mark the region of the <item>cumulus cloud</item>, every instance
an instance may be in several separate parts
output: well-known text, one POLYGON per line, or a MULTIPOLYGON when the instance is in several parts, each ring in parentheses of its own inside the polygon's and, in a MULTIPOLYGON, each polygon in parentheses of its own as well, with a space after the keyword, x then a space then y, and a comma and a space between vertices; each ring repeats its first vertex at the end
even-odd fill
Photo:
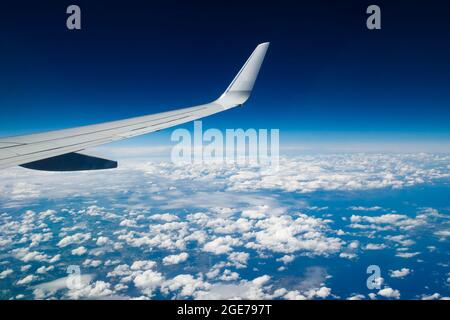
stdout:
POLYGON ((253 232, 254 240, 247 243, 245 247, 259 250, 264 249, 276 252, 285 253, 291 253, 301 251, 310 255, 328 255, 334 253, 339 252, 344 243, 341 239, 327 236, 327 221, 302 214, 298 214, 295 219, 290 215, 272 216, 255 223, 256 231, 253 232))
POLYGON ((71 251, 72 255, 84 255, 87 251, 87 249, 83 246, 79 246, 81 247, 76 248, 71 251))
POLYGON ((10 275, 14 272, 12 269, 7 269, 1 272, 0 273, 0 279, 4 279, 10 275))
POLYGON ((295 256, 293 255, 286 255, 282 256, 283 257, 277 259, 277 261, 283 262, 284 264, 288 264, 292 262, 293 260, 294 262, 295 256))
POLYGON ((236 284, 225 284, 221 283, 211 284, 207 286, 207 290, 200 290, 195 293, 194 296, 197 299, 213 300, 220 299, 244 299, 255 300, 266 299, 270 297, 269 288, 265 285, 267 285, 271 278, 267 275, 263 275, 252 280, 242 280, 236 284))
POLYGON ((396 255, 398 257, 407 259, 410 258, 414 257, 420 254, 420 252, 397 252, 396 255))
POLYGON ((101 236, 97 239, 96 243, 98 246, 102 246, 108 244, 110 240, 108 239, 110 238, 103 236, 101 236))
POLYGON ((172 279, 165 281, 161 284, 161 292, 167 295, 172 292, 177 292, 177 296, 182 298, 186 298, 202 294, 212 286, 208 283, 203 281, 201 277, 194 278, 191 274, 181 274, 176 276, 172 279))
POLYGON ((170 255, 163 258, 163 264, 167 265, 171 265, 178 264, 187 260, 189 256, 188 253, 184 252, 181 253, 177 255, 170 255))
POLYGON ((400 292, 397 290, 393 289, 389 287, 386 287, 386 288, 379 290, 377 294, 380 296, 387 298, 398 299, 400 298, 400 292))
POLYGON ((437 293, 433 293, 435 294, 427 295, 423 295, 421 298, 421 300, 437 300, 441 298, 441 294, 437 293))
POLYGON ((164 214, 155 214, 151 216, 150 215, 150 219, 155 220, 159 220, 167 222, 171 222, 175 221, 179 219, 177 215, 166 213, 164 214))
POLYGON ((220 254, 224 254, 229 252, 232 250, 232 246, 236 246, 241 244, 241 241, 237 239, 230 236, 227 236, 223 237, 218 237, 211 241, 206 243, 203 247, 204 251, 213 253, 218 255, 220 254))
POLYGON ((352 223, 349 227, 363 229, 387 230, 391 230, 394 228, 398 228, 402 230, 409 230, 426 224, 426 216, 420 215, 415 218, 411 218, 406 215, 398 214, 386 214, 379 216, 368 216, 352 215, 350 219, 352 223))
MULTIPOLYGON (((155 163, 125 166, 108 174, 93 172, 61 175, 15 170, 10 173, 0 172, 0 200, 3 209, 0 213, 0 252, 6 257, 0 277, 23 279, 32 272, 42 280, 52 279, 51 266, 59 272, 62 266, 70 263, 81 264, 83 269, 96 268, 96 273, 107 276, 97 282, 88 281, 76 290, 46 290, 35 287, 35 296, 46 298, 81 298, 112 297, 118 292, 130 294, 131 298, 178 298, 315 299, 335 297, 337 290, 326 283, 326 271, 315 277, 303 277, 298 269, 295 274, 285 266, 294 260, 309 257, 334 257, 353 258, 371 254, 366 251, 393 248, 378 253, 410 259, 420 254, 420 230, 433 235, 435 255, 442 254, 442 242, 447 236, 444 209, 419 208, 415 217, 406 210, 400 212, 360 202, 335 209, 332 203, 319 203, 335 193, 326 191, 345 191, 408 187, 447 177, 450 170, 442 167, 450 158, 430 155, 362 155, 310 156, 282 159, 279 172, 258 166, 178 166, 168 163, 155 163), (36 197, 57 204, 57 210, 29 211, 30 198, 25 197, 38 182, 40 190, 36 197), (280 266, 286 270, 265 275, 266 265, 275 268, 280 266), (8 209, 19 204, 24 208, 19 215, 8 209), (169 266, 189 258, 189 262, 175 267, 169 266), (89 258, 70 254, 86 254, 89 247, 89 258), (17 179, 22 179, 27 185, 16 185, 17 179), (108 209, 92 203, 108 204, 108 209), (303 194, 318 192, 318 197, 303 194)), ((368 298, 395 298, 399 292, 389 287, 368 298)), ((400 276, 407 267, 389 272, 392 277, 400 276)), ((346 297, 362 297, 353 291, 342 293, 346 297)), ((24 294, 31 287, 23 285, 24 294)))
POLYGON ((371 243, 367 243, 369 244, 365 245, 364 249, 367 250, 381 250, 386 248, 387 246, 384 244, 379 244, 371 243))
POLYGON ((36 273, 41 274, 45 274, 54 269, 54 266, 43 266, 39 267, 36 271, 36 273))
POLYGON ((17 285, 26 285, 36 280, 37 278, 36 276, 32 275, 29 275, 25 276, 25 277, 21 279, 16 282, 17 285))
POLYGON ((45 261, 49 259, 48 255, 44 253, 36 251, 31 251, 27 248, 20 248, 12 250, 13 255, 18 259, 24 262, 36 261, 38 262, 45 261))
POLYGON ((111 286, 109 283, 102 281, 95 281, 95 283, 82 285, 79 287, 70 288, 68 292, 67 291, 67 296, 71 299, 94 299, 105 298, 110 296, 114 294, 114 290, 111 290, 111 286))
POLYGON ((59 241, 57 245, 62 248, 63 248, 72 244, 80 244, 85 242, 91 238, 91 234, 89 233, 76 233, 76 234, 68 236, 66 236, 59 241))
POLYGON ((163 283, 164 279, 161 273, 151 270, 147 270, 142 273, 138 274, 134 279, 133 281, 135 286, 141 290, 142 292, 148 296, 152 296, 153 295, 153 291, 157 288, 163 283))
POLYGON ((390 273, 390 277, 395 278, 402 278, 408 275, 412 272, 412 270, 408 268, 403 268, 399 270, 391 270, 390 273))
POLYGON ((239 268, 243 268, 247 267, 247 265, 249 258, 249 253, 245 252, 233 252, 229 255, 228 259, 229 261, 229 265, 231 265, 239 269, 239 268))

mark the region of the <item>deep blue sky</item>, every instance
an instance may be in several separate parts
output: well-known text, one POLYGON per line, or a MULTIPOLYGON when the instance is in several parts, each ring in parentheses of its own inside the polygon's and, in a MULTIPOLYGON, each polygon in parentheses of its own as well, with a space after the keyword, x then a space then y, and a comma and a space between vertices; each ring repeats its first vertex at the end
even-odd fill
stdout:
POLYGON ((272 43, 252 97, 245 107, 214 116, 204 124, 221 128, 278 128, 294 137, 305 135, 371 135, 406 139, 450 137, 450 4, 446 1, 266 1, 84 1, 19 1, 3 1, 0 16, 0 135, 10 135, 75 126, 151 113, 206 102, 215 98, 223 91, 256 45, 264 40, 272 43), (82 11, 82 31, 70 31, 65 28, 66 7, 71 4, 79 4, 82 11), (382 31, 368 31, 365 26, 367 5, 376 3, 382 8, 382 31))

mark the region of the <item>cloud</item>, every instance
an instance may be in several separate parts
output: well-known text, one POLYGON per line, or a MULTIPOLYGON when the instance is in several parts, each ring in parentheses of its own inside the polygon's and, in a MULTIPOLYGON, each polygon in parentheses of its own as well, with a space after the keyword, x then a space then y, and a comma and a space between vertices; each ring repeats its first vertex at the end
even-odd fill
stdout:
POLYGON ((72 288, 67 292, 67 296, 71 299, 93 299, 106 298, 112 296, 115 292, 111 290, 111 286, 109 283, 102 281, 97 281, 93 283, 81 285, 80 288, 72 288))
POLYGON ((102 246, 108 244, 109 242, 109 238, 104 236, 99 236, 96 242, 96 243, 98 246, 102 246))
POLYGON ((229 261, 229 265, 232 265, 236 267, 237 268, 243 268, 247 267, 247 265, 249 258, 249 253, 243 252, 233 252, 229 255, 228 259, 229 261))
POLYGON ((178 264, 187 260, 189 256, 188 253, 184 252, 181 253, 177 255, 170 255, 163 258, 163 264, 166 265, 171 265, 178 264))
POLYGON ((383 209, 382 207, 378 206, 369 207, 359 206, 351 206, 347 209, 354 211, 379 211, 383 209))
POLYGON ((321 287, 317 289, 311 289, 301 293, 299 290, 290 291, 288 292, 284 295, 284 299, 291 300, 309 300, 317 298, 325 299, 326 298, 331 294, 331 289, 327 287, 321 287))
POLYGON ((177 296, 181 298, 185 298, 195 296, 199 294, 205 290, 209 289, 211 285, 208 283, 203 281, 202 277, 195 278, 191 275, 187 274, 180 274, 169 280, 163 282, 161 286, 161 292, 167 295, 172 292, 177 292, 177 296))
POLYGON ((291 253, 301 251, 308 255, 328 255, 340 251, 343 244, 342 239, 326 236, 327 229, 327 221, 300 213, 296 215, 271 216, 266 219, 260 220, 255 223, 256 230, 252 234, 253 241, 248 242, 245 246, 248 248, 259 250, 263 249, 283 253, 291 253))
POLYGON ((386 287, 386 288, 379 290, 377 294, 380 296, 387 298, 399 299, 400 297, 400 292, 389 287, 386 287))
POLYGON ((404 258, 411 258, 416 256, 420 254, 420 252, 397 252, 396 255, 397 257, 404 258))
POLYGON ((365 298, 365 296, 361 294, 357 294, 353 295, 347 298, 347 300, 364 300, 365 298))
MULTIPOLYGON (((285 267, 294 260, 317 264, 322 260, 314 257, 343 258, 366 258, 367 250, 391 249, 378 253, 387 257, 411 258, 420 254, 422 234, 430 234, 435 248, 434 254, 441 255, 447 226, 445 209, 419 208, 416 215, 410 215, 411 206, 402 203, 403 213, 358 201, 354 204, 334 205, 335 191, 362 191, 383 188, 401 188, 429 182, 446 177, 450 169, 441 166, 448 158, 428 155, 396 156, 378 155, 333 156, 315 155, 283 159, 279 173, 260 166, 176 166, 170 163, 152 163, 140 166, 126 165, 107 174, 101 172, 50 174, 12 169, 11 173, 0 172, 1 203, 0 220, 0 250, 5 257, 3 270, 18 270, 6 275, 15 282, 34 272, 42 282, 53 279, 52 265, 58 273, 65 264, 80 264, 85 271, 94 268, 96 273, 107 276, 98 283, 89 281, 78 290, 58 290, 54 296, 43 290, 35 292, 37 297, 62 298, 115 297, 119 291, 133 298, 220 298, 285 299, 292 298, 317 299, 336 298, 336 291, 346 297, 357 297, 356 290, 330 287, 326 280, 329 275, 323 270, 315 276, 301 276, 301 270, 285 267), (19 178, 31 186, 40 186, 39 195, 31 201, 25 196, 7 199, 19 178), (39 207, 54 205, 54 209, 33 209, 39 201, 39 207), (71 252, 82 252, 90 256, 72 256, 71 252), (184 260, 188 254, 189 263, 171 266, 184 260), (269 270, 273 270, 267 277, 254 281, 269 270), (282 273, 274 271, 280 266, 286 268, 282 273), (20 204, 20 211, 8 206, 20 204)), ((389 273, 393 276, 404 269, 400 268, 389 273)), ((25 295, 29 287, 19 288, 25 295)))
POLYGON ((391 230, 394 228, 398 228, 402 230, 409 230, 426 224, 426 217, 422 215, 418 216, 415 218, 409 218, 408 216, 400 214, 386 214, 379 216, 366 216, 352 215, 350 219, 352 223, 349 227, 356 228, 365 229, 386 230, 391 230))
POLYGON ((36 271, 36 273, 41 274, 45 274, 54 269, 54 266, 43 266, 39 267, 36 271))
POLYGON ((87 249, 83 246, 81 246, 71 251, 72 255, 84 255, 87 251, 87 249))
POLYGON ((161 273, 151 270, 147 270, 142 273, 138 274, 134 279, 133 281, 135 286, 141 290, 142 292, 148 296, 152 296, 153 295, 153 291, 157 288, 162 284, 164 279, 161 273))
POLYGON ((102 261, 101 260, 97 260, 87 259, 83 262, 83 266, 87 267, 91 267, 95 268, 100 266, 102 263, 102 261))
POLYGON ((412 272, 412 270, 408 268, 403 268, 399 270, 391 270, 390 273, 390 277, 395 278, 402 278, 408 275, 412 272))
POLYGON ((16 282, 17 285, 26 285, 38 279, 36 276, 32 275, 29 275, 25 276, 25 277, 21 279, 16 282))
POLYGON ((219 278, 220 280, 225 281, 233 281, 238 280, 240 276, 239 275, 237 272, 232 272, 231 270, 227 269, 226 268, 223 272, 223 273, 219 278))
POLYGON ((434 233, 436 236, 444 239, 450 237, 450 230, 439 230, 434 233))
POLYGON ((438 293, 433 293, 435 294, 427 295, 423 295, 421 299, 422 300, 437 300, 441 298, 441 295, 438 293))
POLYGON ((91 234, 89 233, 76 233, 76 234, 68 236, 66 236, 59 241, 57 245, 62 248, 63 248, 72 244, 80 244, 85 242, 91 238, 91 234))
POLYGON ((4 279, 10 275, 14 272, 12 269, 7 269, 1 272, 0 273, 0 279, 4 279))
POLYGON ((381 244, 367 243, 369 244, 365 245, 364 250, 381 250, 386 248, 387 246, 385 244, 381 244))
POLYGON ((211 241, 206 243, 203 247, 203 251, 210 252, 216 254, 216 255, 223 254, 230 252, 232 250, 232 246, 236 246, 241 244, 241 241, 228 235, 224 237, 218 237, 211 241))
POLYGON ((179 218, 175 215, 167 213, 163 214, 155 214, 151 216, 150 215, 150 219, 155 220, 159 220, 167 222, 172 222, 178 220, 179 218))
POLYGON ((146 270, 154 268, 156 266, 156 262, 149 260, 137 260, 139 261, 134 261, 130 268, 132 270, 146 270))
POLYGON ((268 275, 264 275, 254 279, 251 281, 246 280, 242 280, 236 284, 226 284, 220 283, 212 284, 207 286, 207 290, 200 290, 194 293, 194 298, 197 299, 213 300, 222 299, 243 299, 256 300, 267 299, 270 297, 270 293, 268 291, 269 287, 264 286, 272 279, 268 275))
POLYGON ((47 254, 36 251, 31 251, 30 252, 28 248, 20 248, 12 250, 13 255, 18 259, 22 261, 27 263, 28 262, 35 261, 39 262, 48 260, 50 258, 47 254))

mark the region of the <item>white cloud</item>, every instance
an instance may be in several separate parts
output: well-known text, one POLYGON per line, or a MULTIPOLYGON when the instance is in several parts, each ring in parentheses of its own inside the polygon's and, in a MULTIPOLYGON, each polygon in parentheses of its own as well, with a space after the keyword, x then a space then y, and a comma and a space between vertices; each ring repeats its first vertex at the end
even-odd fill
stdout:
POLYGON ((0 273, 0 279, 4 279, 10 275, 14 272, 12 269, 7 269, 1 272, 0 273))
POLYGON ((402 278, 408 275, 412 272, 412 270, 408 268, 403 268, 399 270, 391 270, 390 273, 390 277, 395 278, 402 278))
POLYGON ((353 295, 347 298, 347 300, 364 300, 365 298, 365 296, 361 294, 357 294, 353 295))
POLYGON ((236 267, 237 268, 243 268, 247 267, 247 265, 249 258, 249 254, 245 252, 233 252, 229 255, 228 259, 229 261, 229 265, 232 265, 236 267))
POLYGON ((223 272, 223 273, 219 278, 220 280, 225 281, 234 281, 240 278, 239 274, 236 272, 232 272, 231 270, 227 269, 226 268, 223 272))
POLYGON ((96 242, 96 245, 101 246, 103 246, 109 243, 109 238, 104 236, 100 236, 100 238, 99 236, 96 242))
POLYGON ((377 244, 373 243, 369 243, 363 248, 366 250, 381 250, 386 248, 387 246, 384 244, 377 244))
POLYGON ((398 214, 386 214, 379 216, 368 216, 352 215, 350 219, 352 223, 349 227, 362 229, 389 230, 394 228, 398 228, 402 230, 409 230, 426 224, 426 216, 420 215, 415 218, 411 218, 406 215, 398 214))
POLYGON ((284 296, 284 299, 291 300, 308 300, 320 298, 320 299, 324 299, 328 297, 331 293, 331 289, 323 286, 317 289, 310 289, 303 292, 301 292, 298 290, 291 291, 287 292, 284 296))
POLYGON ((37 251, 29 251, 28 248, 20 248, 18 249, 14 249, 12 252, 15 257, 20 260, 27 263, 28 262, 35 261, 39 262, 44 261, 49 259, 48 255, 37 251))
POLYGON ((258 250, 263 249, 283 253, 292 253, 298 251, 302 251, 306 254, 315 255, 327 255, 338 252, 344 243, 341 239, 327 236, 325 231, 328 231, 327 225, 327 221, 302 214, 298 214, 294 220, 292 215, 272 216, 256 222, 254 227, 258 230, 253 232, 254 240, 247 243, 246 247, 258 250))
POLYGON ((441 295, 438 293, 433 293, 435 294, 427 295, 423 295, 421 299, 424 300, 437 300, 441 298, 441 295))
POLYGON ((277 261, 283 262, 285 265, 291 263, 293 260, 294 262, 295 256, 293 255, 286 255, 282 256, 283 257, 277 259, 277 261))
POLYGON ((204 290, 210 288, 210 284, 203 281, 201 277, 195 278, 191 275, 187 274, 178 275, 172 279, 163 282, 161 286, 161 292, 165 294, 172 292, 178 292, 177 296, 184 298, 195 296, 204 290))
POLYGON ((29 275, 25 276, 25 277, 21 279, 16 282, 17 285, 26 285, 36 280, 37 278, 36 276, 32 275, 29 275))
POLYGON ((137 260, 139 261, 134 261, 130 268, 132 270, 146 270, 154 268, 156 266, 156 262, 149 260, 137 260))
POLYGON ((241 241, 228 235, 224 237, 218 237, 211 241, 206 243, 203 247, 203 251, 210 252, 218 255, 220 254, 224 254, 229 252, 232 250, 232 246, 236 246, 241 244, 241 241))
POLYGON ((95 268, 101 265, 102 263, 102 261, 100 260, 87 259, 83 262, 83 266, 87 267, 91 267, 95 268))
POLYGON ((54 269, 54 266, 50 266, 44 267, 46 266, 43 266, 39 267, 36 271, 36 273, 41 274, 45 274, 54 269))
POLYGON ((172 222, 178 220, 179 218, 175 215, 167 213, 163 214, 155 214, 151 216, 150 215, 150 219, 155 220, 159 220, 167 222, 172 222))
POLYGON ((406 258, 411 258, 416 256, 420 254, 420 252, 397 252, 396 255, 398 257, 404 258, 408 259, 406 258))
POLYGON ((444 238, 444 239, 450 237, 450 230, 439 230, 434 233, 437 237, 444 238))
POLYGON ((65 236, 64 238, 59 241, 57 245, 62 248, 72 244, 80 244, 85 242, 91 238, 91 234, 89 233, 76 233, 76 234, 68 236, 65 236))
POLYGON ((378 206, 369 207, 359 206, 352 206, 347 209, 354 211, 378 211, 382 210, 382 207, 378 206))
POLYGON ((87 249, 83 246, 81 246, 71 251, 72 255, 84 255, 87 251, 87 249))
POLYGON ((67 296, 71 299, 79 299, 83 298, 92 299, 96 299, 108 297, 114 294, 114 290, 111 290, 111 286, 109 283, 102 281, 96 281, 96 282, 82 286, 79 288, 70 288, 68 292, 67 291, 67 296))
POLYGON ((256 219, 261 219, 265 217, 267 212, 269 208, 270 207, 266 205, 262 205, 254 209, 249 209, 243 210, 241 215, 245 218, 256 219))
POLYGON ((388 298, 399 299, 400 297, 400 292, 397 290, 393 289, 389 287, 386 287, 386 288, 379 290, 377 294, 383 297, 388 298))
POLYGON ((134 283, 136 287, 140 289, 142 292, 148 296, 152 296, 153 295, 153 291, 159 287, 163 282, 164 279, 161 273, 151 270, 147 270, 142 273, 138 274, 134 279, 134 283))
POLYGON ((270 281, 270 276, 266 275, 262 276, 258 277, 251 281, 246 280, 242 280, 236 284, 228 284, 218 283, 207 286, 207 290, 200 290, 194 293, 194 298, 197 299, 209 300, 226 299, 246 299, 253 300, 270 299, 270 294, 268 291, 269 287, 264 286, 270 281))
POLYGON ((170 255, 163 258, 163 264, 166 265, 171 265, 178 264, 187 260, 189 256, 188 253, 184 252, 181 253, 177 255, 170 255))

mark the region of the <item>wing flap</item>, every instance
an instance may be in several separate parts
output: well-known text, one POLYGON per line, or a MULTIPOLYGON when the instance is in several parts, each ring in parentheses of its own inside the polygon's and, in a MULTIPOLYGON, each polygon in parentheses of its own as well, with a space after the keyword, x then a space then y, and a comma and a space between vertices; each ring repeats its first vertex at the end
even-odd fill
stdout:
POLYGON ((24 164, 20 165, 25 168, 36 170, 47 171, 74 171, 97 170, 101 170, 108 169, 117 168, 117 162, 97 157, 91 156, 86 155, 78 153, 69 153, 24 164))

